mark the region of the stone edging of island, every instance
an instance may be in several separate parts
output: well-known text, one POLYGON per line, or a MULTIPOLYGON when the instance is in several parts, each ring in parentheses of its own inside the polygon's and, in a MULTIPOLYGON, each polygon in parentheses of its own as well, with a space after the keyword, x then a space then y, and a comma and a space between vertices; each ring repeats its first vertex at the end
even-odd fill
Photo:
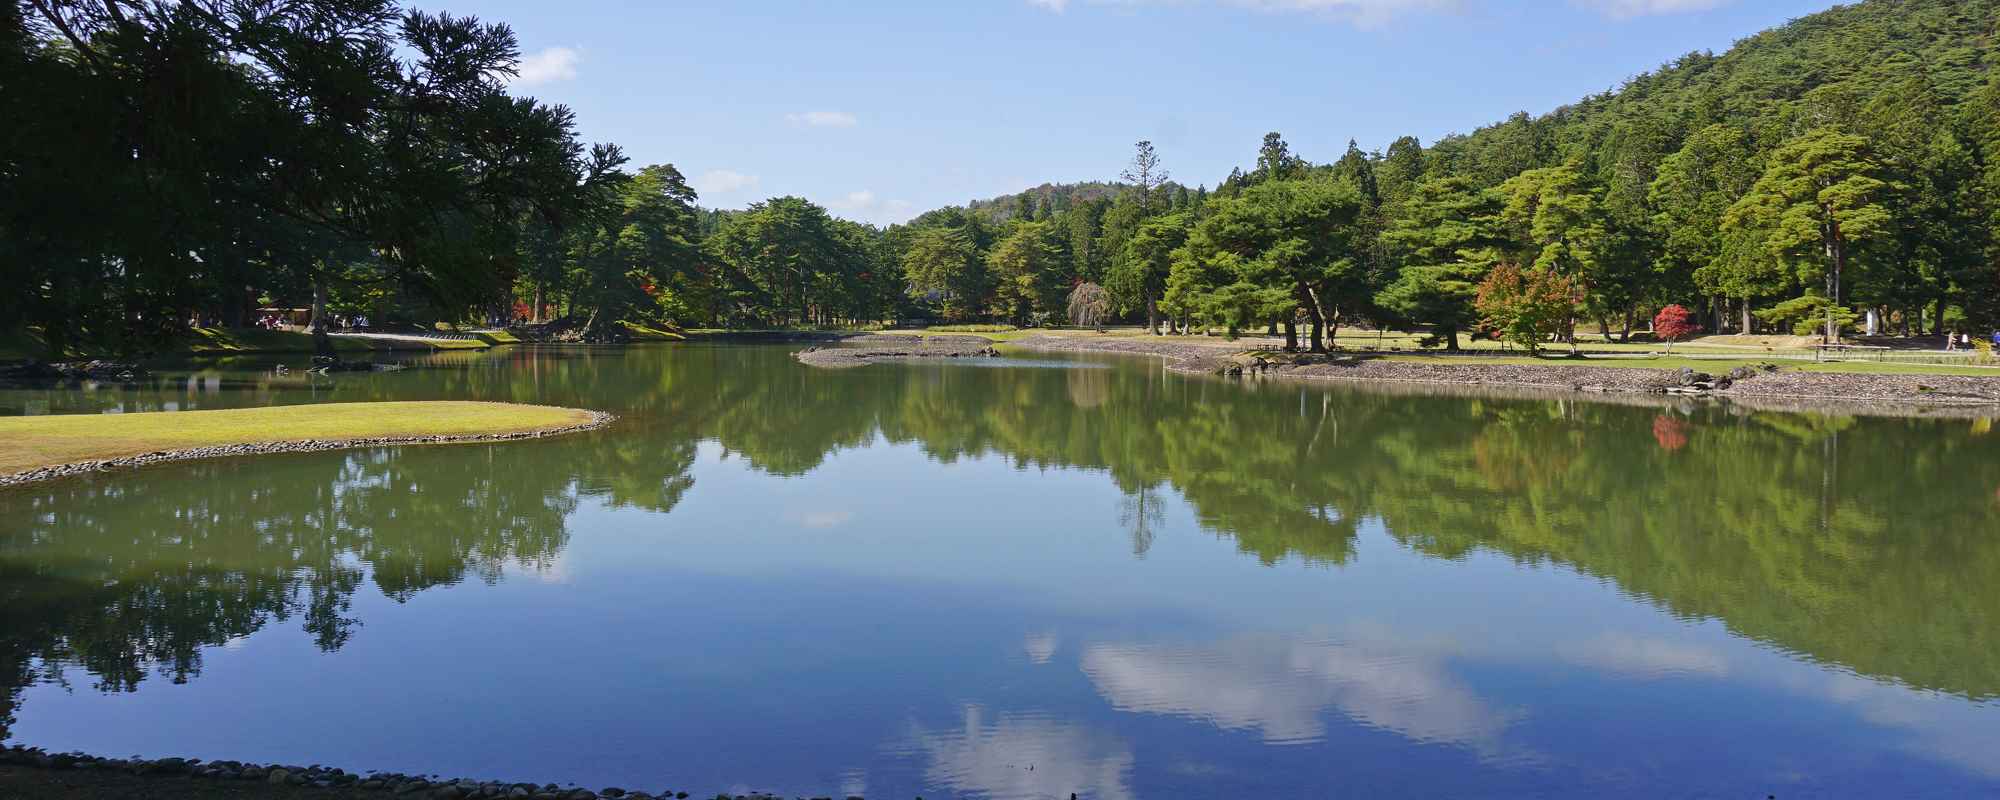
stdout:
POLYGON ((1011 347, 1040 352, 1093 352, 1163 357, 1167 370, 1185 374, 1257 375, 1290 379, 1339 380, 1365 383, 1511 387, 1537 390, 1661 395, 1687 393, 1753 403, 1772 401, 1821 403, 1842 410, 1950 408, 1987 410, 2000 404, 2000 374, 1993 377, 1940 375, 1808 372, 1795 370, 1753 371, 1726 382, 1710 378, 1699 391, 1689 391, 1685 372, 1661 368, 1570 365, 1481 364, 1469 355, 1467 364, 1423 363, 1368 358, 1346 359, 1235 351, 1227 348, 1167 341, 1036 336, 1010 342, 1011 347))
POLYGON ((796 359, 806 365, 828 368, 854 367, 876 362, 939 358, 982 358, 999 356, 990 339, 972 335, 946 335, 924 336, 888 334, 871 334, 834 340, 830 346, 815 346, 793 353, 796 359))
POLYGON ((602 428, 615 419, 615 414, 585 410, 589 417, 586 421, 572 425, 513 432, 478 434, 444 434, 368 437, 260 442, 220 445, 151 452, 127 457, 60 464, 0 476, 0 489, 108 470, 148 466, 167 462, 237 456, 312 452, 394 445, 499 442, 544 438, 602 428))

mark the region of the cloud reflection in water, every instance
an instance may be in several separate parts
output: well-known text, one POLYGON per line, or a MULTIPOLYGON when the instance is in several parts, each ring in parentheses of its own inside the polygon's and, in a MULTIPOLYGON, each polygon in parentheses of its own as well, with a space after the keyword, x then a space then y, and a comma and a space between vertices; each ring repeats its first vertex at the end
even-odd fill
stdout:
POLYGON ((926 759, 925 782, 966 794, 976 794, 997 799, 1065 797, 1071 793, 1100 800, 1129 800, 1134 796, 1128 781, 1135 761, 1128 743, 1042 713, 1002 713, 989 723, 981 706, 967 705, 961 729, 935 731, 913 726, 909 750, 926 759))
POLYGON ((1381 643, 1294 639, 1266 634, 1227 639, 1211 645, 1092 645, 1082 655, 1082 668, 1102 695, 1118 710, 1195 717, 1230 730, 1257 729, 1270 744, 1308 744, 1326 738, 1325 712, 1331 708, 1360 724, 1391 731, 1414 741, 1468 746, 1485 758, 1515 756, 1501 743, 1502 734, 1518 714, 1497 709, 1448 672, 1440 653, 1420 648, 1399 648, 1381 643))

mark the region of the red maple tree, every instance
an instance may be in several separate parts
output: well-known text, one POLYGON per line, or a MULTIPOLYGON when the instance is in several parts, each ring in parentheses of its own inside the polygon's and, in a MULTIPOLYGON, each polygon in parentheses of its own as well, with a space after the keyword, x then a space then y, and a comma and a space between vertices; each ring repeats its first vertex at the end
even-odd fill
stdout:
POLYGON ((1672 343, 1700 331, 1700 325, 1694 322, 1692 312, 1677 304, 1670 304, 1661 309, 1656 315, 1653 321, 1654 334, 1667 342, 1667 351, 1671 351, 1672 343))

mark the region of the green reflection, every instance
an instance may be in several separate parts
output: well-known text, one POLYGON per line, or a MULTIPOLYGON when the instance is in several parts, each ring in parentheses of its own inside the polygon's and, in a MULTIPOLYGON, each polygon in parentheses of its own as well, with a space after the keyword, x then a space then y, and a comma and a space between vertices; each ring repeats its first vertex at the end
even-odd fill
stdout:
POLYGON ((292 377, 229 373, 234 389, 188 392, 185 377, 94 396, 38 396, 53 409, 434 397, 511 400, 604 408, 622 415, 612 430, 559 440, 199 463, 0 493, 0 735, 15 691, 65 663, 83 666, 104 691, 132 691, 150 671, 180 682, 200 673, 202 651, 276 622, 300 625, 328 650, 362 633, 349 605, 364 583, 399 601, 435 586, 551 565, 568 543, 567 519, 583 499, 667 513, 691 491, 697 443, 707 442, 773 476, 806 476, 836 451, 883 439, 913 445, 940 462, 997 454, 1022 468, 1075 468, 1105 473, 1128 498, 1096 524, 1146 554, 1172 491, 1185 500, 1205 528, 1267 564, 1291 557, 1335 567, 1352 561, 1357 525, 1376 519, 1409 548, 1445 559, 1481 549, 1597 575, 1675 615, 1719 619, 1739 634, 1858 673, 1981 700, 2000 695, 2000 658, 1987 633, 2000 614, 2000 466, 1990 422, 1865 419, 1559 400, 1503 399, 1182 378, 1139 360, 1061 369, 912 364, 824 372, 799 366, 776 348, 690 347, 583 351, 511 351, 405 372, 314 386, 292 377))

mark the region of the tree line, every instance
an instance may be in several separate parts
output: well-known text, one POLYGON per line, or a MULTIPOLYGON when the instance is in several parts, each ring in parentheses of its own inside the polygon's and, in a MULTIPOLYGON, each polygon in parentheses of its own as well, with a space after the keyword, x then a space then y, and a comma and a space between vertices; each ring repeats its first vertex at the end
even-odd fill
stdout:
POLYGON ((1837 333, 1864 324, 1912 335, 2000 324, 2000 82, 1990 68, 2000 0, 1875 0, 1833 9, 1747 39, 1722 56, 1696 52, 1573 105, 1424 144, 1414 137, 1316 162, 1294 152, 1280 133, 1266 135, 1251 166, 1208 186, 1172 182, 1161 152, 1142 141, 1117 181, 1058 186, 937 210, 885 229, 839 219, 806 199, 784 196, 728 212, 705 208, 673 165, 630 169, 616 145, 582 145, 568 109, 507 94, 519 50, 506 26, 400 9, 390 0, 318 0, 278 5, 220 0, 155 5, 123 0, 19 0, 0 11, 0 105, 8 118, 0 174, 15 190, 0 199, 0 276, 30 295, 17 323, 40 330, 53 351, 75 342, 144 345, 204 320, 239 325, 259 305, 366 311, 378 320, 561 320, 590 334, 616 337, 619 321, 734 327, 922 322, 1138 322, 1157 332, 1281 330, 1293 346, 1319 349, 1344 325, 1422 328, 1448 348, 1472 332, 1536 345, 1588 325, 1627 336, 1661 306, 1684 305, 1711 332, 1837 333))
POLYGON ((1996 0, 1872 0, 1815 15, 1749 38, 1725 55, 1696 53, 1540 118, 1520 113, 1501 123, 1429 144, 1406 136, 1373 153, 1356 146, 1322 162, 1297 155, 1279 132, 1265 136, 1252 164, 1208 188, 1173 182, 1155 146, 1142 141, 1117 181, 1037 188, 1013 196, 939 209, 883 230, 844 222, 800 198, 778 198, 739 212, 701 212, 688 279, 662 290, 664 312, 682 322, 707 325, 846 324, 899 320, 1041 324, 1102 316, 1143 324, 1155 332, 1280 330, 1295 347, 1319 349, 1345 324, 1424 328, 1436 344, 1456 348, 1470 331, 1535 346, 1588 325, 1626 337, 1666 305, 1695 309, 1693 324, 1717 332, 1837 335, 1872 315, 1878 330, 1913 335, 2000 325, 2000 83, 1991 70, 1996 0))

